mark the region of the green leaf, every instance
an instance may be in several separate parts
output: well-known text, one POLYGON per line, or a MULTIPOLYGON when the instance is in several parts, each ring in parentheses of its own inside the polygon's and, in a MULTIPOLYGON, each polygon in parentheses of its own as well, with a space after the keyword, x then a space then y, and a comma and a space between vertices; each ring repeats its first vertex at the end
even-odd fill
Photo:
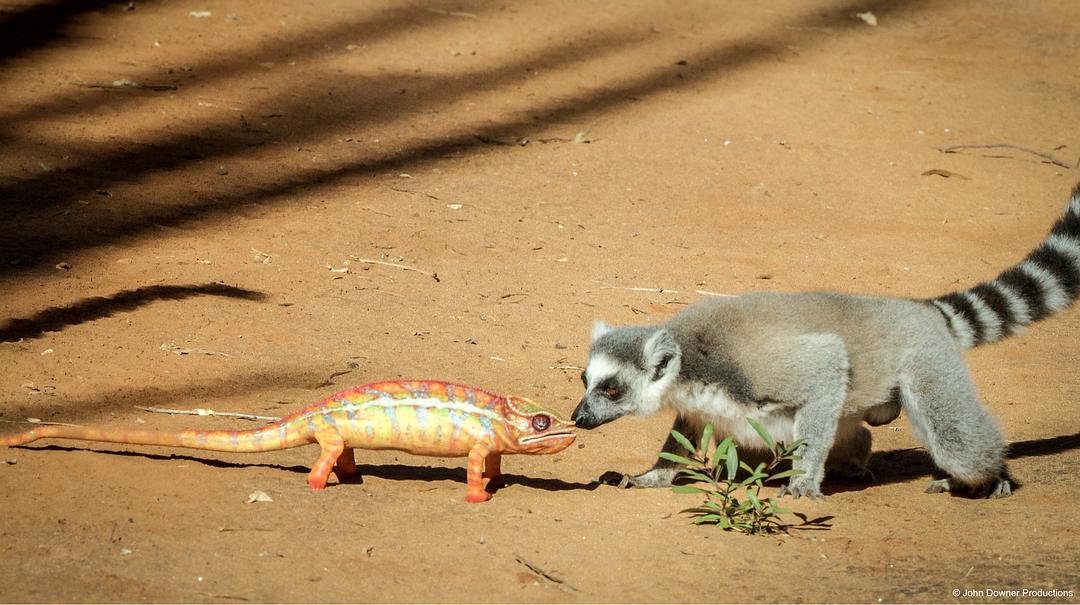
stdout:
POLYGON ((689 485, 681 485, 677 486, 672 486, 672 493, 710 493, 709 490, 700 487, 689 485))
POLYGON ((737 448, 731 448, 727 454, 727 477, 728 481, 733 481, 737 473, 739 460, 738 459, 737 448))
POLYGON ((753 504, 755 511, 760 512, 762 509, 762 503, 751 488, 746 489, 746 494, 749 501, 753 504))
POLYGON ((687 451, 692 453, 696 451, 692 443, 684 436, 676 430, 672 430, 671 433, 672 437, 687 451))
POLYGON ((771 481, 801 474, 804 472, 798 469, 789 469, 768 476, 768 481, 771 481))
POLYGON ((748 477, 739 483, 736 487, 738 489, 746 488, 748 486, 752 484, 758 484, 763 479, 767 476, 763 474, 753 474, 748 477))
POLYGON ((775 445, 774 441, 767 431, 757 422, 750 418, 746 418, 747 421, 762 439, 770 449, 773 449, 775 445))
POLYGON ((785 508, 781 508, 773 498, 769 498, 767 501, 769 506, 768 511, 772 515, 777 516, 783 514, 790 514, 791 510, 785 508))
POLYGON ((699 452, 706 452, 713 433, 713 428, 711 423, 707 423, 702 433, 701 437, 699 441, 699 452))
POLYGON ((709 483, 713 481, 711 477, 698 471, 689 469, 683 469, 679 471, 679 475, 683 477, 687 477, 697 481, 709 483))
POLYGON ((689 458, 668 452, 660 452, 658 455, 660 458, 681 464, 688 466, 698 466, 699 462, 689 458))
POLYGON ((719 459, 726 459, 728 451, 732 446, 734 442, 732 436, 728 436, 718 444, 715 450, 714 458, 719 459))

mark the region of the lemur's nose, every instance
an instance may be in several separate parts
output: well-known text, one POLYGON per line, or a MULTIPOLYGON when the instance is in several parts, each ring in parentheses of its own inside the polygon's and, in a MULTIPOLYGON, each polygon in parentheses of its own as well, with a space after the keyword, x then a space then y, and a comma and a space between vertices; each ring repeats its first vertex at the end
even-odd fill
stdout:
POLYGON ((587 429, 596 428, 599 424, 588 408, 587 402, 583 399, 574 410, 571 416, 571 420, 577 428, 587 429))

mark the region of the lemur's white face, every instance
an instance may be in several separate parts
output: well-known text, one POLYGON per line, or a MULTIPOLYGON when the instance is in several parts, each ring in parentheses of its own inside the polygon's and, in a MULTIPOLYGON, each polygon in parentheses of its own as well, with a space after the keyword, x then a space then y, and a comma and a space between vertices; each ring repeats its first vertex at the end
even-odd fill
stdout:
POLYGON ((594 328, 588 361, 582 375, 585 392, 572 417, 578 427, 590 429, 629 414, 647 415, 656 411, 661 405, 664 393, 674 381, 679 371, 680 356, 678 348, 665 330, 659 330, 647 339, 640 333, 608 328, 601 323, 594 328))
POLYGON ((638 379, 644 373, 601 354, 591 356, 582 377, 585 392, 572 417, 577 425, 587 430, 637 411, 639 397, 635 396, 638 379))

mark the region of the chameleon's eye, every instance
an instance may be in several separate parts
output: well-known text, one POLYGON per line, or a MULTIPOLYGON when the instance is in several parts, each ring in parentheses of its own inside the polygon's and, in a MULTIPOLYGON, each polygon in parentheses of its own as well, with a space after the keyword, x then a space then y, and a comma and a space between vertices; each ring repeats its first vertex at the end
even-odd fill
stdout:
POLYGON ((611 399, 617 399, 620 393, 618 387, 613 385, 605 388, 604 392, 607 397, 611 399))
POLYGON ((537 431, 546 431, 551 425, 551 419, 549 416, 541 414, 533 417, 531 423, 532 428, 537 431))

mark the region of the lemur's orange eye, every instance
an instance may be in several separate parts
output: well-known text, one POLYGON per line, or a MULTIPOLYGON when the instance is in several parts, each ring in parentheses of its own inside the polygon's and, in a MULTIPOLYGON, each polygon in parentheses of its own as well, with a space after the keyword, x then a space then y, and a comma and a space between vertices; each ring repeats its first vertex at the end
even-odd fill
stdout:
POLYGON ((616 399, 619 395, 619 389, 615 386, 609 386, 604 389, 604 393, 611 399, 616 399))
POLYGON ((531 423, 532 428, 537 431, 543 431, 548 429, 551 425, 551 419, 549 416, 541 414, 533 417, 531 423))

